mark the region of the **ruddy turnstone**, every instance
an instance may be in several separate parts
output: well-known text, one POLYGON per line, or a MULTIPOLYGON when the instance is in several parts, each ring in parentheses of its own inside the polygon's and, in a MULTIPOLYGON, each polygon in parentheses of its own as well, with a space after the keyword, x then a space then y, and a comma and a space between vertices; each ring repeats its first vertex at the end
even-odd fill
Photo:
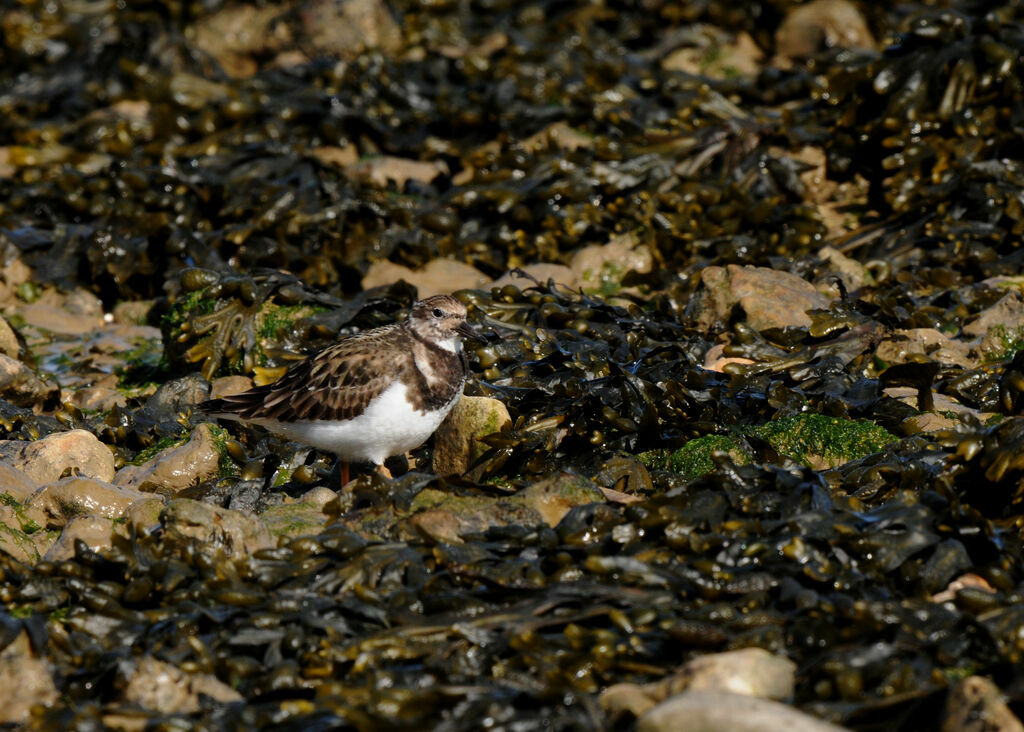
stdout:
POLYGON ((436 295, 415 303, 405 321, 348 336, 289 368, 278 381, 235 395, 203 402, 196 410, 209 415, 259 425, 285 438, 336 454, 342 460, 342 484, 348 481, 348 462, 372 462, 387 478, 391 475, 383 465, 385 459, 419 446, 435 431, 462 393, 467 373, 461 337, 486 340, 466 322, 467 308, 451 295, 436 295))

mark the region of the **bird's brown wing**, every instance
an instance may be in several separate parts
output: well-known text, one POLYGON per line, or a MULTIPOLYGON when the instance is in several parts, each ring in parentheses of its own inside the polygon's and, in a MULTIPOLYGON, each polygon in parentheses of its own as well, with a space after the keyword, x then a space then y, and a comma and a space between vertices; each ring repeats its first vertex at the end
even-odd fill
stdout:
POLYGON ((214 415, 229 415, 244 419, 269 419, 286 422, 305 420, 339 420, 350 419, 362 414, 372 400, 409 369, 415 369, 410 349, 396 349, 395 345, 404 336, 399 325, 393 325, 349 337, 294 365, 276 382, 239 394, 205 402, 198 407, 199 411, 214 415))

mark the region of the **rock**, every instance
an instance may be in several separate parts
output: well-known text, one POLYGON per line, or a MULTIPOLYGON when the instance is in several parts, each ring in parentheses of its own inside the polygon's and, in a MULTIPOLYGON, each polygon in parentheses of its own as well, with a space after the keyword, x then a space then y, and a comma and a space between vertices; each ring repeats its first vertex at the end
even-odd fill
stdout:
POLYGON ((372 263, 362 281, 362 289, 371 289, 378 286, 389 285, 402 280, 416 287, 420 298, 438 294, 446 294, 462 289, 478 289, 490 282, 490 278, 470 265, 450 259, 435 259, 419 270, 413 270, 386 260, 378 260, 372 263))
POLYGON ((977 676, 969 676, 962 679, 950 690, 947 701, 945 715, 941 728, 942 732, 1024 732, 1024 725, 1009 708, 999 688, 988 678, 977 676))
POLYGON ((111 388, 97 386, 95 387, 88 387, 72 391, 67 397, 67 401, 80 410, 87 412, 106 412, 117 406, 122 407, 127 406, 127 397, 119 391, 111 388))
POLYGON ((0 494, 6 494, 19 503, 26 501, 39 487, 39 483, 35 481, 25 472, 4 461, 0 461, 0 494))
POLYGON ((42 380, 35 372, 22 362, 4 354, 0 354, 0 397, 20 407, 32 407, 56 404, 59 399, 60 389, 56 383, 42 380))
POLYGON ((184 489, 198 484, 219 474, 220 468, 221 451, 213 434, 213 426, 205 423, 196 427, 188 441, 184 444, 166 449, 141 465, 132 465, 122 468, 113 480, 116 485, 145 492, 172 495, 184 489))
POLYGON ((677 71, 719 79, 732 79, 739 75, 744 76, 756 76, 760 71, 765 55, 748 33, 740 31, 733 40, 729 40, 724 34, 705 29, 708 34, 714 33, 715 37, 707 38, 703 45, 685 47, 673 51, 661 61, 662 68, 672 71, 677 71))
POLYGON ((78 307, 72 308, 66 300, 63 306, 41 301, 25 305, 17 310, 27 325, 42 330, 61 335, 84 335, 103 326, 102 307, 98 311, 87 309, 83 310, 84 300, 77 303, 78 307))
POLYGON ((166 505, 160 516, 160 521, 168 538, 180 541, 193 541, 210 548, 221 548, 227 555, 238 556, 247 554, 275 545, 266 526, 255 517, 246 515, 238 511, 213 506, 189 499, 173 499, 166 505))
POLYGON ((612 719, 616 719, 627 712, 637 719, 658 703, 645 690, 643 686, 632 683, 619 683, 608 687, 599 696, 599 703, 612 719))
POLYGON ((28 723, 31 709, 35 705, 48 706, 58 699, 58 692, 45 662, 39 658, 33 649, 26 631, 22 630, 13 641, 0 651, 0 686, 3 690, 4 703, 0 703, 0 725, 21 725, 28 723))
POLYGON ((305 33, 312 48, 320 54, 342 58, 353 58, 367 49, 378 49, 389 54, 395 53, 401 49, 403 41, 400 27, 382 0, 311 0, 301 6, 301 16, 305 33))
POLYGON ((253 381, 249 376, 235 375, 215 379, 211 384, 209 395, 208 399, 215 399, 238 394, 249 390, 253 388, 253 381))
MULTIPOLYGON (((262 522, 273 537, 286 537, 291 538, 320 534, 327 522, 329 517, 324 513, 322 504, 302 502, 282 504, 267 508, 259 517, 262 522)), ((331 493, 333 498, 333 491, 327 490, 331 493)))
POLYGON ((965 335, 976 339, 976 351, 983 360, 996 360, 1007 357, 1010 353, 1024 337, 1024 297, 1018 291, 1011 291, 992 306, 984 310, 973 320, 964 326, 963 331, 965 335))
POLYGON ((404 188, 405 184, 410 180, 428 183, 439 175, 448 173, 448 166, 441 161, 422 161, 391 156, 376 156, 371 158, 361 159, 345 167, 345 175, 352 180, 371 184, 385 189, 392 180, 400 191, 404 188))
POLYGON ((113 323, 120 325, 143 326, 147 324, 151 312, 155 304, 155 300, 140 300, 138 301, 123 301, 116 304, 112 311, 113 323))
POLYGON ((842 728, 818 719, 778 702, 745 695, 706 691, 688 691, 672 697, 650 709, 637 720, 636 732, 677 732, 682 729, 691 732, 719 732, 726 730, 737 732, 840 732, 842 728))
POLYGON ((469 526, 454 513, 446 510, 435 509, 421 512, 410 519, 409 524, 422 536, 438 543, 459 544, 463 543, 461 536, 462 531, 471 530, 469 526))
POLYGON ((751 359, 740 357, 728 357, 724 356, 725 344, 717 344, 709 349, 705 355, 704 368, 710 370, 721 372, 725 372, 727 366, 731 364, 750 365, 756 362, 751 359))
POLYGON ((491 287, 500 288, 510 284, 524 290, 534 285, 533 279, 545 286, 549 280, 570 290, 575 290, 579 285, 575 272, 568 266, 550 263, 537 263, 518 267, 527 277, 515 270, 510 270, 492 283, 491 287))
POLYGON ((359 159, 359 152, 355 145, 350 144, 343 147, 331 146, 325 146, 313 148, 310 152, 315 157, 323 163, 327 165, 331 165, 343 169, 355 164, 359 159))
POLYGON ((900 434, 907 436, 924 433, 954 430, 962 424, 957 420, 934 412, 925 412, 905 418, 899 425, 900 434))
POLYGON ((956 340, 936 329, 930 328, 915 328, 895 331, 891 338, 880 343, 876 349, 875 356, 887 365, 905 363, 923 355, 929 359, 944 364, 970 367, 975 363, 970 354, 971 348, 969 344, 956 340))
POLYGON ((743 310, 740 315, 750 327, 759 330, 778 327, 808 327, 812 324, 807 310, 828 308, 829 299, 818 293, 810 283, 793 274, 761 267, 729 265, 724 268, 715 266, 704 269, 701 274, 702 288, 687 307, 687 314, 696 318, 699 327, 706 331, 723 327, 737 314, 733 311, 738 307, 743 310))
POLYGON ((44 485, 58 481, 66 472, 109 482, 114 478, 114 456, 110 449, 88 431, 78 429, 49 435, 35 442, 28 442, 17 440, 0 440, 0 457, 16 468, 21 470, 38 485, 44 485))
MULTIPOLYGON (((254 57, 281 48, 282 41, 287 39, 275 34, 272 26, 277 18, 282 15, 282 9, 276 5, 259 8, 247 3, 222 8, 216 12, 200 18, 192 30, 195 46, 201 51, 215 58, 225 73, 234 78, 245 78, 253 75, 260 69, 254 57)), ((283 32, 286 27, 282 22, 280 27, 283 32)))
POLYGON ((322 507, 338 496, 336 492, 324 486, 318 486, 306 492, 301 498, 301 502, 316 506, 322 507))
MULTIPOLYGON (((944 394, 933 393, 934 411, 939 413, 948 412, 965 415, 971 415, 983 422, 994 415, 969 407, 944 394)), ((910 406, 917 408, 918 402, 918 389, 912 387, 894 386, 883 389, 883 394, 896 399, 910 406)))
POLYGON ((587 479, 565 471, 559 471, 530 485, 520 493, 525 506, 540 515, 544 521, 552 527, 556 526, 572 507, 596 503, 605 503, 605 496, 595 484, 587 479))
POLYGON ((866 22, 857 7, 847 0, 814 0, 806 4, 794 7, 778 27, 775 34, 776 54, 783 59, 801 59, 810 57, 822 50, 835 47, 874 49, 876 44, 866 22))
POLYGON ((94 551, 112 547, 112 536, 116 529, 114 522, 110 519, 97 516, 76 516, 68 521, 56 542, 45 554, 43 559, 47 561, 56 562, 75 557, 75 541, 81 539, 94 551))
POLYGON ((166 502, 162 499, 150 496, 144 499, 133 503, 125 510, 123 515, 129 526, 139 533, 146 533, 160 525, 160 517, 166 502))
POLYGON ((488 446, 478 441, 483 437, 498 432, 512 422, 506 406, 501 401, 488 397, 462 396, 436 431, 434 439, 433 470, 438 476, 460 475, 466 472, 470 465, 488 450, 488 446))
POLYGON ((571 260, 570 267, 584 291, 605 294, 612 294, 620 289, 623 277, 630 272, 647 273, 651 271, 653 264, 653 257, 646 246, 638 245, 636 235, 631 233, 613 237, 607 244, 587 246, 576 252, 571 260))
POLYGON ((25 515, 16 508, 8 505, 0 504, 0 552, 5 552, 16 560, 25 563, 34 564, 44 555, 57 540, 57 532, 40 531, 36 525, 29 521, 25 515), (35 529, 30 532, 25 529, 35 529))
POLYGON ((744 648, 737 650, 700 656, 687 663, 670 678, 655 685, 664 685, 664 693, 655 695, 656 698, 666 698, 685 690, 723 692, 780 700, 791 699, 794 693, 796 664, 786 658, 772 654, 762 648, 744 648))
POLYGON ((244 700, 240 693, 210 674, 187 674, 177 667, 149 656, 145 656, 133 664, 128 664, 120 669, 124 687, 124 700, 145 709, 167 714, 190 714, 200 711, 200 695, 205 695, 217 702, 225 704, 244 700))
POLYGON ((593 146, 595 137, 578 131, 562 120, 551 124, 522 141, 520 145, 528 151, 535 152, 546 149, 551 145, 560 150, 574 151, 582 148, 587 149, 593 146))
POLYGON ((954 579, 941 591, 933 595, 930 600, 934 602, 951 602, 955 600, 958 591, 963 589, 978 590, 995 595, 997 591, 989 582, 979 575, 972 573, 966 573, 954 579))
MULTIPOLYGON (((840 278, 849 293, 854 293, 865 286, 874 282, 874 278, 866 267, 858 261, 846 256, 836 249, 830 246, 824 246, 817 252, 817 256, 827 264, 830 271, 840 278)), ((817 148, 812 149, 819 151, 824 161, 824 153, 817 148)))
POLYGON ((0 353, 13 359, 17 359, 21 349, 17 334, 13 328, 5 318, 0 317, 0 353))
POLYGON ((42 487, 32 495, 25 504, 26 514, 42 526, 50 528, 60 528, 66 525, 71 518, 81 515, 90 515, 112 519, 119 518, 132 503, 150 497, 145 494, 91 478, 70 477, 42 487))

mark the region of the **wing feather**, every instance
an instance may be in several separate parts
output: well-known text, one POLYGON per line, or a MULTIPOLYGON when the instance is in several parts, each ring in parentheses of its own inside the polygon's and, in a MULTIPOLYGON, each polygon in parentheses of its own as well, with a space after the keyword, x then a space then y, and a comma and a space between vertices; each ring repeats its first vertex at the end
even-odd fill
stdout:
POLYGON ((239 394, 205 402, 197 408, 208 414, 230 415, 243 419, 271 419, 286 422, 314 419, 342 420, 356 417, 396 379, 405 377, 407 370, 415 368, 409 348, 397 348, 404 336, 400 325, 396 324, 348 337, 289 368, 276 382, 239 394))

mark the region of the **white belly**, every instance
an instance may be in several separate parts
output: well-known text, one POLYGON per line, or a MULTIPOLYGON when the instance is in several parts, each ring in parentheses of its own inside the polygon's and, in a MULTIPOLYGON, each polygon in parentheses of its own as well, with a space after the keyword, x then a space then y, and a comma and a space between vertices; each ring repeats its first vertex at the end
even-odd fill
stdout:
POLYGON ((424 413, 414 409, 406 397, 407 387, 397 381, 370 403, 365 411, 359 416, 347 421, 312 421, 280 422, 275 420, 251 419, 245 421, 263 426, 269 430, 288 439, 313 447, 334 453, 347 462, 370 462, 380 465, 387 457, 404 453, 422 444, 436 429, 461 395, 461 389, 457 391, 453 399, 440 409, 424 413))

